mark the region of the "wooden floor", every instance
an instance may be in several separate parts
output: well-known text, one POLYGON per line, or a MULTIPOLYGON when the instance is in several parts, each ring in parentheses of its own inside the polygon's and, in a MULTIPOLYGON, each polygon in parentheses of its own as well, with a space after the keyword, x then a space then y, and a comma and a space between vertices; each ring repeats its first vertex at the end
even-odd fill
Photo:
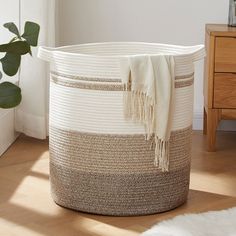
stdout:
POLYGON ((193 137, 191 184, 188 202, 177 209, 166 213, 139 217, 112 217, 100 216, 76 212, 57 206, 50 197, 48 161, 49 163, 48 146, 48 142, 21 136, 12 146, 0 159, 0 235, 3 236, 37 236, 41 235, 50 236, 136 236, 159 221, 181 214, 189 212, 198 212, 228 208, 236 205, 236 133, 218 133, 217 138, 218 151, 214 153, 209 153, 205 151, 205 137, 199 132, 194 132, 193 137))

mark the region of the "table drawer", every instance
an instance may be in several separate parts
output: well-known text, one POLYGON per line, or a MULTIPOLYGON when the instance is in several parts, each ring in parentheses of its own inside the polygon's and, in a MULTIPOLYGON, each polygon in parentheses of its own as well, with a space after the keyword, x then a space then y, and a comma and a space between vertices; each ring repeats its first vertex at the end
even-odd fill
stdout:
POLYGON ((215 72, 236 72, 236 38, 230 37, 216 37, 215 46, 215 72))
POLYGON ((236 108, 236 74, 228 73, 215 73, 214 80, 214 95, 213 104, 214 108, 236 108))

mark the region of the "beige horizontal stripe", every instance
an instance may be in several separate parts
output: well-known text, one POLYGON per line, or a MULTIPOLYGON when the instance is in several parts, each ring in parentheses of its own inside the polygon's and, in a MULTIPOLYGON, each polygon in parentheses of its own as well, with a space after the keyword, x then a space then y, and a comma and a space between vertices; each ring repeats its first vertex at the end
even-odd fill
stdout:
MULTIPOLYGON (((84 89, 93 90, 115 91, 123 91, 125 90, 124 85, 123 85, 119 82, 109 82, 105 83, 104 81, 102 82, 97 82, 98 80, 96 82, 92 83, 88 80, 76 80, 78 81, 73 80, 69 81, 54 75, 52 75, 51 78, 52 81, 57 84, 68 87, 84 89)), ((180 88, 190 86, 193 84, 194 80, 193 78, 189 80, 180 81, 176 81, 175 84, 175 88, 180 88)))
MULTIPOLYGON (((121 79, 117 79, 101 78, 96 78, 86 77, 78 76, 68 75, 61 73, 59 73, 55 71, 51 71, 51 75, 54 76, 59 76, 69 79, 85 81, 103 82, 114 82, 121 83, 121 79)), ((175 80, 187 79, 193 77, 194 77, 194 73, 192 73, 190 74, 178 76, 175 76, 175 80)))
POLYGON ((86 77, 78 76, 68 75, 61 73, 59 73, 55 71, 52 71, 50 72, 52 76, 59 76, 69 79, 84 81, 103 82, 115 82, 120 83, 121 81, 120 79, 116 79, 102 78, 94 78, 86 77))
POLYGON ((176 76, 175 75, 175 80, 177 80, 186 79, 194 77, 194 72, 186 75, 176 76))
POLYGON ((176 81, 175 84, 175 88, 180 88, 187 87, 193 85, 194 81, 193 77, 192 79, 183 81, 176 81))
POLYGON ((105 82, 95 83, 97 82, 92 83, 84 82, 79 80, 77 81, 72 81, 64 80, 59 77, 53 76, 51 76, 51 80, 55 83, 60 85, 68 87, 84 89, 91 90, 95 90, 114 91, 124 91, 124 85, 123 85, 120 83, 103 83, 105 82))
MULTIPOLYGON (((152 140, 147 141, 144 134, 131 135, 123 134, 100 134, 75 131, 70 131, 50 126, 50 144, 51 160, 53 163, 62 164, 78 170, 84 171, 108 173, 126 173, 130 170, 132 170, 136 173, 158 173, 163 173, 154 166, 154 148, 150 148, 154 144, 152 140)), ((182 167, 190 164, 191 135, 192 131, 191 127, 187 127, 187 128, 171 132, 170 143, 170 171, 183 168, 182 167)))

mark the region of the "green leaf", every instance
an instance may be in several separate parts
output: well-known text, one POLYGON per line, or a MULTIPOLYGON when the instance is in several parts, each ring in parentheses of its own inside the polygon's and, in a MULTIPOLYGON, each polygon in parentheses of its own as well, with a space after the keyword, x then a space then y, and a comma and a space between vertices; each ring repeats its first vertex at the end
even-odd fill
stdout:
POLYGON ((5 52, 17 54, 23 55, 28 53, 29 51, 30 53, 30 45, 25 41, 16 41, 14 42, 13 42, 5 44, 0 45, 0 52, 5 52))
POLYGON ((1 59, 0 60, 2 64, 3 71, 9 76, 14 76, 17 72, 19 68, 21 60, 21 55, 18 54, 6 53, 4 57, 1 59))
POLYGON ((1 70, 0 72, 0 80, 1 80, 3 75, 2 74, 1 70))
POLYGON ((40 26, 36 23, 27 21, 25 24, 24 31, 23 35, 21 36, 32 46, 37 46, 38 42, 38 38, 40 29, 40 26))
POLYGON ((8 82, 2 82, 4 83, 0 83, 0 108, 11 108, 15 107, 20 104, 22 98, 21 94, 21 90, 19 87, 12 83, 8 82))
POLYGON ((16 35, 20 38, 21 38, 20 33, 19 35, 19 31, 16 25, 12 22, 7 22, 9 23, 5 23, 3 26, 8 29, 8 30, 16 35))

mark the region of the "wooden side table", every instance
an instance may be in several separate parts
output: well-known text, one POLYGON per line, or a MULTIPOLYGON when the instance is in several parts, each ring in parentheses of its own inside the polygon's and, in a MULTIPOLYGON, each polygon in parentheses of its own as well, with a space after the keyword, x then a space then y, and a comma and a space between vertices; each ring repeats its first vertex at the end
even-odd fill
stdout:
POLYGON ((207 55, 205 59, 204 91, 204 134, 207 134, 207 141, 208 151, 215 151, 216 129, 221 119, 229 120, 236 119, 236 27, 229 27, 226 25, 207 24, 206 27, 205 41, 207 55))

